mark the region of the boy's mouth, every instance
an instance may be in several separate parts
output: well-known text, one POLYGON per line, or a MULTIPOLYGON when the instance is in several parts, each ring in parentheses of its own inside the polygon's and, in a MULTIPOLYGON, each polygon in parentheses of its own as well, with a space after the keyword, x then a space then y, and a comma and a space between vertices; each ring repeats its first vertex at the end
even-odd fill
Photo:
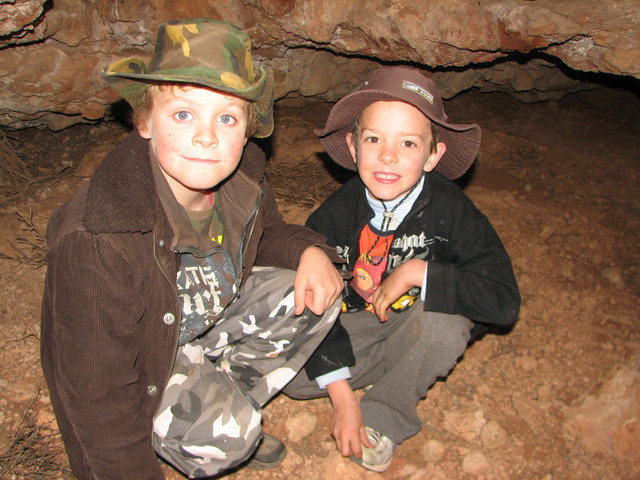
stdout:
POLYGON ((395 181, 399 179, 400 177, 399 175, 390 173, 380 172, 376 172, 375 171, 374 176, 378 181, 385 183, 390 183, 395 181))
POLYGON ((209 164, 218 163, 218 160, 214 159, 203 158, 197 157, 183 157, 185 160, 190 162, 197 163, 209 164))

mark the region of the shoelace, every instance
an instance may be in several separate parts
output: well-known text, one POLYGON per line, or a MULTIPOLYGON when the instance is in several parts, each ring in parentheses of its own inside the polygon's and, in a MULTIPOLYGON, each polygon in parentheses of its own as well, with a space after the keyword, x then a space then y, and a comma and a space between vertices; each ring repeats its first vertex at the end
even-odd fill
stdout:
POLYGON ((376 431, 372 430, 368 434, 369 441, 374 445, 374 450, 383 445, 382 438, 382 434, 376 431))

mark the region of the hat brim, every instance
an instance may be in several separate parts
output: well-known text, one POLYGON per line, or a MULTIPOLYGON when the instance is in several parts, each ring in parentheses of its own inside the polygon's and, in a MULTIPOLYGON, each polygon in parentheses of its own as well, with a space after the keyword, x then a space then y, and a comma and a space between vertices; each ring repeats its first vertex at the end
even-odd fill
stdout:
MULTIPOLYGON (((371 90, 355 91, 344 97, 335 104, 330 113, 324 128, 314 130, 324 148, 334 161, 341 166, 350 170, 356 170, 356 166, 351 155, 346 139, 346 135, 353 131, 355 119, 371 104, 378 101, 400 101, 412 104, 403 98, 380 90, 371 90)), ((475 159, 479 150, 481 138, 481 130, 477 124, 455 124, 444 122, 432 117, 427 110, 420 109, 423 114, 438 126, 438 141, 446 144, 446 151, 436 166, 435 170, 451 179, 457 179, 467 171, 475 159)))
POLYGON ((236 83, 220 81, 206 74, 206 69, 200 68, 180 69, 180 71, 163 70, 146 73, 147 68, 143 60, 139 58, 131 57, 117 62, 100 72, 104 80, 112 87, 135 108, 139 105, 144 93, 151 84, 166 83, 203 86, 214 90, 229 93, 254 103, 257 120, 257 126, 254 135, 259 138, 268 137, 273 131, 273 73, 270 67, 262 66, 254 83, 250 84, 237 77, 236 83))

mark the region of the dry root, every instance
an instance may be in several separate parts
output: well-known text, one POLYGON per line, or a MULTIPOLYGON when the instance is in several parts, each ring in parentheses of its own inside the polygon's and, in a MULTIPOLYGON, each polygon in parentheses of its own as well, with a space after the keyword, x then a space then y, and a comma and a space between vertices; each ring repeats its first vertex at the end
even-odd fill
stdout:
POLYGON ((73 478, 64 458, 64 449, 58 432, 49 425, 38 424, 36 415, 37 407, 37 393, 26 409, 6 451, 0 454, 0 480, 19 479, 49 479, 56 478, 69 479, 73 478))

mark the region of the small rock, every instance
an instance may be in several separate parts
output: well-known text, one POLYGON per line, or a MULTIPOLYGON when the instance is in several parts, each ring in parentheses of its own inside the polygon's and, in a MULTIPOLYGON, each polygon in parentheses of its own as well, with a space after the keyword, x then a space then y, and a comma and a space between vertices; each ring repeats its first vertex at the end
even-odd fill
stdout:
POLYGON ((426 461, 430 463, 438 463, 442 458, 446 450, 443 444, 439 441, 434 439, 430 439, 423 447, 423 456, 426 461))
POLYGON ((495 421, 491 420, 485 424, 481 431, 480 437, 482 442, 486 447, 491 448, 496 448, 502 446, 506 442, 507 438, 507 433, 505 429, 495 421))
POLYGON ((623 289, 625 284, 622 274, 621 268, 616 267, 609 267, 602 270, 602 275, 618 289, 623 289))
POLYGON ((284 423, 287 430, 287 438, 293 443, 297 443, 313 431, 317 423, 317 417, 307 412, 303 412, 291 417, 284 423))
POLYGON ((449 431, 467 441, 471 441, 478 436, 482 427, 485 423, 483 412, 479 407, 473 409, 469 408, 453 409, 443 412, 446 420, 444 427, 449 431))
POLYGON ((529 371, 535 370, 538 366, 538 364, 537 360, 529 356, 521 356, 516 359, 516 364, 524 370, 529 371))
POLYGON ((462 467, 465 472, 469 474, 476 475, 480 475, 488 471, 490 467, 489 461, 483 453, 479 452, 473 452, 468 454, 463 458, 462 467))

